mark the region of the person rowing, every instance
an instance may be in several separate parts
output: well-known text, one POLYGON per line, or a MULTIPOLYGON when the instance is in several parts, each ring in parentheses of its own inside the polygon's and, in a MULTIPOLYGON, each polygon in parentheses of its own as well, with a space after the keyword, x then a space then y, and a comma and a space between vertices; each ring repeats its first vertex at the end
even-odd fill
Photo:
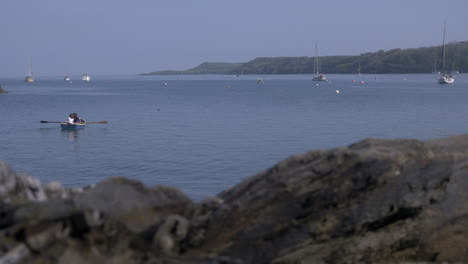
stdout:
POLYGON ((67 123, 72 124, 76 123, 75 122, 74 119, 75 121, 73 113, 72 113, 70 114, 69 115, 67 123))
POLYGON ((77 113, 71 113, 68 118, 68 119, 67 123, 72 124, 83 124, 87 122, 83 119, 80 119, 77 113))

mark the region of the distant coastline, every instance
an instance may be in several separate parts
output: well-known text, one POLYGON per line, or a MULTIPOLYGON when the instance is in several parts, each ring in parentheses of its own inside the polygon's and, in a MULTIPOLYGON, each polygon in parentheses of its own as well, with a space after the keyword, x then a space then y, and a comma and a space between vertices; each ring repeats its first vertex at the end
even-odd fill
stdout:
MULTIPOLYGON (((444 71, 457 72, 468 72, 468 41, 453 42, 446 45, 446 49, 447 55, 445 68, 442 67, 441 58, 442 47, 440 46, 415 48, 411 49, 394 49, 387 51, 380 50, 372 53, 365 53, 353 56, 327 56, 319 57, 321 67, 320 72, 332 74, 356 74, 360 73, 369 74, 402 73, 406 74, 415 73, 427 73, 444 71)), ((205 62, 193 68, 186 70, 173 70, 157 71, 140 74, 143 75, 178 75, 201 74, 222 74, 239 75, 262 74, 312 74, 314 71, 314 57, 307 57, 260 57, 247 62, 241 63, 205 62)))

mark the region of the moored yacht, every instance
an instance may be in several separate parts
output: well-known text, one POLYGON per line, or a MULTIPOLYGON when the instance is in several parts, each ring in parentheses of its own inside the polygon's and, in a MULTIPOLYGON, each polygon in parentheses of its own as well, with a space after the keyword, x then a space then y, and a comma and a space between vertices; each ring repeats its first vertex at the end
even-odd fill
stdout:
POLYGON ((35 80, 34 76, 33 78, 32 69, 31 58, 29 58, 29 71, 27 75, 28 76, 25 76, 24 82, 34 82, 35 80))
POLYGON ((28 75, 28 76, 25 77, 24 82, 34 82, 35 80, 33 76, 28 75))
POLYGON ((316 43, 316 55, 314 63, 314 71, 316 75, 316 76, 313 77, 313 81, 327 81, 326 75, 324 74, 320 74, 319 72, 319 68, 318 51, 318 46, 316 43))
POLYGON ((441 84, 453 84, 454 82, 454 78, 451 74, 447 73, 443 73, 439 76, 438 81, 438 83, 441 84))
POLYGON ((82 80, 84 81, 88 81, 89 82, 90 80, 90 76, 86 73, 82 75, 82 80))
POLYGON ((313 77, 313 81, 327 81, 327 79, 325 75, 323 74, 319 74, 321 75, 315 76, 313 77))
MULTIPOLYGON (((440 75, 437 81, 440 84, 453 84, 455 79, 454 78, 451 74, 450 71, 446 71, 446 72, 441 71, 440 75)), ((442 70, 446 69, 445 68, 445 40, 446 28, 446 24, 444 21, 443 45, 442 46, 442 70)))

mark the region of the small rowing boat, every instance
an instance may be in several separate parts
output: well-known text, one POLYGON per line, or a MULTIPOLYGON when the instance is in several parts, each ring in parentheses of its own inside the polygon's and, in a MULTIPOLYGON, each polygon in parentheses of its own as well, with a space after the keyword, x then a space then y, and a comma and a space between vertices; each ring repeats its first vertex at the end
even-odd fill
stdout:
POLYGON ((40 121, 40 123, 59 123, 60 125, 62 130, 76 130, 81 129, 85 127, 85 125, 90 124, 108 123, 107 121, 89 122, 87 122, 82 119, 81 118, 82 122, 80 123, 72 123, 60 121, 40 121))
POLYGON ((85 123, 67 123, 65 122, 60 124, 61 125, 61 129, 64 130, 74 130, 81 129, 85 127, 85 123))

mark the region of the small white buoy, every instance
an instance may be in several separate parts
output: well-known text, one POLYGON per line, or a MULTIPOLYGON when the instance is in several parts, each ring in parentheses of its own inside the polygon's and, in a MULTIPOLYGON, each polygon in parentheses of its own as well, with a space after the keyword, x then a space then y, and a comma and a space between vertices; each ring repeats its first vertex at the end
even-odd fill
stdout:
POLYGON ((319 86, 319 84, 316 84, 316 86, 319 86))
POLYGON ((340 94, 340 91, 338 90, 335 91, 337 92, 335 93, 340 94))
POLYGON ((168 85, 166 81, 164 84, 166 87, 168 85))

